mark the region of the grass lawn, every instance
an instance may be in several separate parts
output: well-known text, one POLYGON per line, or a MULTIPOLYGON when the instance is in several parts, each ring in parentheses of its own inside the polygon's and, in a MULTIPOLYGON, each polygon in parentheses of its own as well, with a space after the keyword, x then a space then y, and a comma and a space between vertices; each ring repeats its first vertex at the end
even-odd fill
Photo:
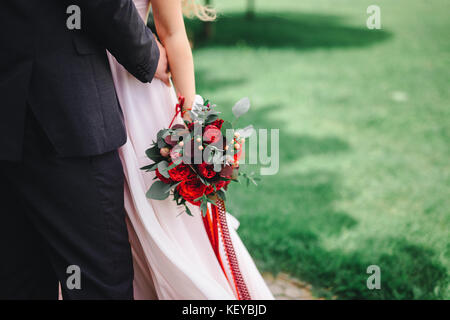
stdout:
MULTIPOLYGON (((376 1, 381 8, 382 30, 368 30, 366 8, 375 1, 331 0, 256 0, 257 14, 253 21, 245 20, 245 0, 215 1, 222 14, 215 26, 215 37, 206 43, 195 41, 195 56, 199 93, 214 100, 223 110, 227 117, 231 117, 230 107, 241 97, 249 96, 253 103, 251 111, 241 122, 243 126, 251 123, 260 128, 280 128, 280 170, 277 175, 264 177, 259 188, 234 185, 229 196, 229 210, 241 220, 240 234, 261 269, 274 272, 284 271, 313 284, 316 295, 342 298, 423 299, 450 298, 448 282, 450 266, 450 90, 450 18, 450 2, 442 0, 418 0, 376 1), (366 268, 373 264, 381 267, 381 290, 368 290, 366 268)), ((187 25, 198 40, 199 23, 190 20, 187 25)))

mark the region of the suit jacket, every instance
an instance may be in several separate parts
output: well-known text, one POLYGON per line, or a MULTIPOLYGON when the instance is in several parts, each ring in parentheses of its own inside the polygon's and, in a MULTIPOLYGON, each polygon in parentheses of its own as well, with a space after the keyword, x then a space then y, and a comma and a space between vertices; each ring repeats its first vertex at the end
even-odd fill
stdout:
POLYGON ((126 142, 126 133, 106 54, 106 49, 132 74, 143 82, 151 82, 159 60, 159 51, 153 35, 142 20, 131 0, 0 0, 0 160, 20 160, 22 155, 24 124, 26 112, 32 111, 60 156, 88 156, 101 154, 116 149, 126 142), (70 30, 67 26, 67 19, 72 15, 66 11, 70 5, 77 5, 81 10, 81 30, 70 30))

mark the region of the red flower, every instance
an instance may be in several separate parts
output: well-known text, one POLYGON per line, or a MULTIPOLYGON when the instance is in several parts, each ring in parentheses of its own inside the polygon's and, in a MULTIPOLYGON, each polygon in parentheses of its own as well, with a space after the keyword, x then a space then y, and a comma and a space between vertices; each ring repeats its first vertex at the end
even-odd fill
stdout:
MULTIPOLYGON (((216 190, 217 191, 218 191, 223 188, 227 186, 231 182, 229 181, 220 181, 216 183, 215 182, 216 190)), ((210 185, 206 187, 205 194, 209 195, 210 194, 214 192, 214 187, 211 185, 210 185)))
POLYGON ((205 194, 208 195, 214 192, 213 186, 212 185, 208 185, 210 186, 207 186, 205 190, 205 194))
MULTIPOLYGON (((192 172, 190 168, 186 165, 182 163, 177 166, 176 167, 169 170, 169 174, 172 180, 177 181, 181 181, 185 180, 189 177, 190 177, 192 172)), ((172 161, 169 165, 169 166, 173 164, 172 161)))
POLYGON ((222 137, 220 129, 217 127, 213 125, 209 125, 205 127, 203 138, 204 142, 208 143, 212 143, 216 142, 222 137))
POLYGON ((167 144, 173 147, 174 146, 178 144, 178 140, 176 136, 169 135, 165 137, 164 140, 167 144))
POLYGON ((173 182, 174 181, 170 179, 165 177, 160 173, 158 169, 157 168, 155 172, 158 179, 167 184, 169 184, 173 182))
POLYGON ((220 130, 221 129, 224 122, 224 120, 220 119, 218 119, 214 121, 210 124, 216 127, 220 130))
POLYGON ((206 187, 198 178, 194 178, 196 179, 187 180, 178 185, 177 188, 178 191, 183 198, 190 203, 196 206, 200 206, 201 202, 199 201, 194 201, 194 200, 203 196, 205 192, 206 188, 206 187))
POLYGON ((225 188, 229 185, 231 181, 219 181, 216 185, 216 189, 219 190, 223 188, 225 188))
POLYGON ((200 174, 204 177, 209 179, 213 178, 217 173, 213 170, 214 166, 205 162, 201 163, 203 164, 198 165, 198 170, 200 174))
POLYGON ((231 176, 233 172, 233 167, 229 165, 225 165, 220 173, 221 176, 227 178, 231 177, 231 176))
POLYGON ((196 122, 191 122, 187 124, 188 130, 191 132, 198 130, 199 132, 202 128, 202 124, 198 123, 200 122, 194 121, 196 122))

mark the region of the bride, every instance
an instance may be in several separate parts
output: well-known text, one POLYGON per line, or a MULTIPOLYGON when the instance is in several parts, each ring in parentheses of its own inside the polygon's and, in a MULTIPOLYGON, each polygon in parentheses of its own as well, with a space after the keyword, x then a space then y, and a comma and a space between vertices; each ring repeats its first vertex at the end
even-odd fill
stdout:
MULTIPOLYGON (((148 200, 145 195, 153 180, 153 173, 143 172, 140 168, 149 164, 145 152, 160 129, 168 126, 174 114, 174 107, 177 102, 175 90, 169 86, 169 80, 163 81, 155 79, 149 84, 141 83, 127 72, 110 54, 110 63, 118 97, 122 107, 127 128, 128 142, 121 148, 120 153, 126 178, 125 193, 125 203, 130 241, 132 247, 135 276, 134 281, 134 295, 136 299, 274 299, 237 233, 238 222, 232 216, 228 216, 229 230, 247 295, 243 297, 240 293, 237 282, 230 274, 230 266, 222 252, 217 257, 210 243, 199 208, 190 206, 193 217, 183 213, 183 207, 170 200, 160 201, 148 200)), ((173 81, 178 94, 183 95, 186 99, 186 106, 192 106, 196 95, 192 54, 184 26, 183 13, 192 13, 203 20, 212 18, 214 12, 190 0, 150 0, 133 0, 143 20, 147 20, 150 11, 152 11, 158 35, 166 51, 173 81)), ((189 114, 185 113, 185 120, 189 121, 189 114)), ((182 123, 182 119, 178 118, 178 123, 182 123)))

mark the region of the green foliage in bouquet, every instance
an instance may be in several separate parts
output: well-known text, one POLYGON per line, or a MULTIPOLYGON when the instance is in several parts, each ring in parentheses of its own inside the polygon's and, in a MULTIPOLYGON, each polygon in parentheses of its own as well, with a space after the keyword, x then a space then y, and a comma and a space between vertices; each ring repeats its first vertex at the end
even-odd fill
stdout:
MULTIPOLYGON (((219 118, 220 112, 216 110, 216 105, 211 104, 208 100, 205 101, 199 95, 189 112, 193 121, 182 124, 176 124, 170 128, 160 130, 157 134, 156 140, 146 152, 147 157, 154 162, 140 169, 150 172, 155 172, 155 181, 146 194, 148 198, 158 200, 166 200, 171 194, 176 204, 184 206, 187 214, 192 215, 187 203, 200 207, 203 214, 206 214, 208 202, 215 205, 215 201, 219 199, 226 201, 227 188, 230 182, 240 182, 239 177, 245 179, 248 185, 252 184, 256 185, 259 178, 254 175, 240 172, 239 160, 240 160, 245 139, 251 136, 254 131, 253 126, 249 126, 243 129, 234 129, 235 122, 250 110, 250 102, 248 98, 242 99, 236 103, 232 109, 235 119, 231 122, 219 118)), ((184 98, 180 96, 177 110, 181 110, 184 103, 184 98)))

